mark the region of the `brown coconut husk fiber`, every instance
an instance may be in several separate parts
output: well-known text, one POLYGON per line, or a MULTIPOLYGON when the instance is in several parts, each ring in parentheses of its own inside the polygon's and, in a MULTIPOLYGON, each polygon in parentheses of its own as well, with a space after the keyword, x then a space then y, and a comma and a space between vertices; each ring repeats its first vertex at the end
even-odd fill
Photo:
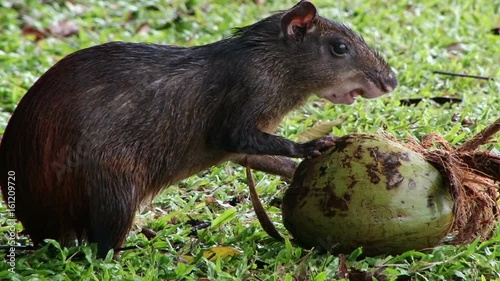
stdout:
MULTIPOLYGON (((439 135, 435 134, 428 135, 420 142, 409 140, 402 144, 420 154, 430 163, 434 165, 448 180, 450 191, 454 200, 454 218, 451 230, 454 235, 451 241, 452 244, 460 244, 469 243, 479 237, 482 241, 488 239, 494 234, 494 230, 500 216, 499 198, 500 166, 500 156, 487 151, 478 150, 480 146, 492 141, 492 136, 500 130, 500 119, 497 120, 478 134, 458 147, 453 147, 439 135)), ((394 140, 393 136, 389 138, 394 140)))

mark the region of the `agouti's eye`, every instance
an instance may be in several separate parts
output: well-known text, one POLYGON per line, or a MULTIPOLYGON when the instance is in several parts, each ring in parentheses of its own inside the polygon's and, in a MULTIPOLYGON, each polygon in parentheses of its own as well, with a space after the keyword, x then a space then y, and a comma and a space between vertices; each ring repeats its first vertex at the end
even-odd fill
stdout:
POLYGON ((331 50, 333 55, 338 56, 344 56, 349 52, 347 44, 341 41, 336 41, 331 44, 331 50))

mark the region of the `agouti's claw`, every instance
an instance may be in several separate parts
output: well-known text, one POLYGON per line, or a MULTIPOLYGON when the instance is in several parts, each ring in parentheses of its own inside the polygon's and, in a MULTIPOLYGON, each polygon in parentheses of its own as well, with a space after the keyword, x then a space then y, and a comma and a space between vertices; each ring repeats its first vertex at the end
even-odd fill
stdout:
POLYGON ((335 145, 335 142, 337 138, 332 136, 328 136, 321 139, 316 142, 316 147, 318 150, 318 151, 322 152, 335 145))

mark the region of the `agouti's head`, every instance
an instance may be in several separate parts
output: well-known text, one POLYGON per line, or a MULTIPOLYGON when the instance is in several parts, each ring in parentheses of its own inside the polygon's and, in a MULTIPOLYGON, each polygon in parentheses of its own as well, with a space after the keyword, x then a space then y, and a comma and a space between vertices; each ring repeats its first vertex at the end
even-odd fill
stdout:
POLYGON ((290 9, 279 14, 272 16, 244 29, 238 33, 256 44, 267 45, 267 65, 272 65, 273 61, 286 61, 279 66, 286 71, 285 83, 292 92, 302 92, 302 95, 316 94, 334 103, 351 104, 357 96, 368 98, 375 98, 392 91, 397 85, 397 80, 394 73, 384 59, 374 50, 367 45, 363 38, 344 25, 319 16, 315 6, 307 1, 301 1, 290 9), (272 55, 271 49, 275 49, 276 57, 272 55), (276 55, 281 53, 285 58, 276 55))
POLYGON ((315 65, 312 70, 316 73, 310 77, 315 81, 308 81, 316 86, 316 94, 334 103, 351 104, 356 96, 360 96, 364 98, 375 98, 392 91, 397 85, 397 80, 394 73, 383 58, 366 44, 362 37, 358 35, 346 26, 318 16, 315 6, 307 1, 302 1, 283 14, 281 21, 281 28, 282 36, 288 41, 295 41, 298 48, 302 43, 312 48, 303 57, 315 65))

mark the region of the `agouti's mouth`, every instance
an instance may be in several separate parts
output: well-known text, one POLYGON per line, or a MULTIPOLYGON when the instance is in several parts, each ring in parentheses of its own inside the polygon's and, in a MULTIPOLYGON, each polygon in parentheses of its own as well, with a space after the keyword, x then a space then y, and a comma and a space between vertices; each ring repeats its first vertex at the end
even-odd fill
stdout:
POLYGON ((327 99, 331 102, 337 104, 352 104, 358 96, 369 99, 378 97, 384 94, 392 91, 392 87, 385 85, 381 88, 377 86, 374 82, 368 79, 353 79, 343 83, 339 86, 335 86, 330 88, 325 89, 317 94, 320 96, 327 99))
POLYGON ((354 98, 358 96, 363 96, 364 94, 364 93, 363 89, 359 88, 354 90, 353 90, 349 92, 349 95, 354 98))
MULTIPOLYGON (((366 98, 371 98, 372 96, 377 95, 377 96, 383 94, 375 93, 374 95, 368 94, 367 95, 367 91, 360 87, 350 90, 346 90, 341 92, 337 90, 332 93, 331 91, 328 95, 323 95, 321 96, 336 104, 351 104, 355 102, 356 97, 360 96, 366 98)), ((379 92, 381 92, 380 89, 379 92)))
POLYGON ((330 97, 325 97, 333 103, 340 104, 353 104, 357 96, 362 96, 363 98, 364 92, 362 89, 358 88, 359 89, 355 89, 343 94, 339 94, 335 93, 331 94, 330 97))

